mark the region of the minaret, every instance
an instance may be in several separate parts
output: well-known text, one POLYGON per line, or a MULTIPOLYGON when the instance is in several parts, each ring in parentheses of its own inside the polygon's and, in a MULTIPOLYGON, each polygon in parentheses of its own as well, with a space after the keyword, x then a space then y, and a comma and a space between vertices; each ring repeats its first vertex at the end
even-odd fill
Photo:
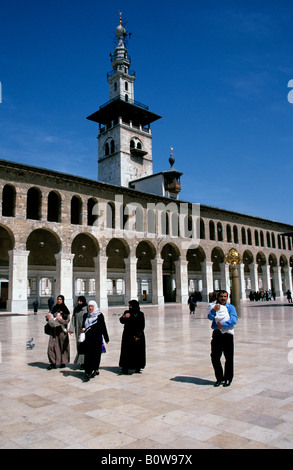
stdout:
POLYGON ((120 186, 126 186, 132 180, 153 174, 152 149, 152 138, 150 124, 162 116, 150 112, 148 107, 134 100, 134 90, 135 72, 129 70, 131 61, 124 43, 126 33, 119 14, 119 24, 115 31, 118 41, 114 54, 110 54, 113 70, 106 75, 109 85, 109 101, 100 107, 94 114, 90 115, 87 119, 99 123, 98 148, 98 180, 104 182, 120 186))

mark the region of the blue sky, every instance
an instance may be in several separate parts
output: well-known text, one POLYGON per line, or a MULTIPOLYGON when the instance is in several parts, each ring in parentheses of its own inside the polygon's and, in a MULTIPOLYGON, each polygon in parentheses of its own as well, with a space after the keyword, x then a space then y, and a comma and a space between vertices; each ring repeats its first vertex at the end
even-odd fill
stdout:
POLYGON ((174 148, 175 168, 183 173, 181 199, 293 224, 292 198, 293 150, 293 104, 288 101, 288 83, 293 77, 293 10, 291 1, 271 1, 161 0, 142 2, 131 0, 110 1, 86 0, 11 0, 1 4, 0 53, 0 81, 2 85, 2 102, 0 106, 0 158, 97 179, 97 125, 85 119, 110 98, 106 74, 111 68, 109 53, 114 51, 114 35, 120 9, 127 28, 133 35, 128 42, 128 51, 132 59, 131 69, 136 70, 135 99, 149 106, 150 110, 161 115, 162 119, 152 124, 154 172, 169 169, 170 146, 174 148))

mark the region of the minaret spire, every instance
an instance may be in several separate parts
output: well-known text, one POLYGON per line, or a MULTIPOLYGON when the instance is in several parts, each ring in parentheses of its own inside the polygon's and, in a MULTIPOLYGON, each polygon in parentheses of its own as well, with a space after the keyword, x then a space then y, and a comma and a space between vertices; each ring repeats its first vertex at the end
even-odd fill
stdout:
POLYGON ((107 73, 107 80, 109 84, 109 101, 99 107, 98 111, 87 118, 99 124, 98 147, 99 158, 98 162, 99 180, 108 183, 121 186, 128 186, 130 181, 152 175, 152 140, 150 124, 161 117, 150 111, 148 107, 134 100, 134 92, 135 72, 129 70, 131 60, 125 45, 127 33, 122 23, 122 15, 119 11, 119 23, 115 30, 115 34, 118 40, 114 53, 110 54, 112 67, 112 71, 107 73))

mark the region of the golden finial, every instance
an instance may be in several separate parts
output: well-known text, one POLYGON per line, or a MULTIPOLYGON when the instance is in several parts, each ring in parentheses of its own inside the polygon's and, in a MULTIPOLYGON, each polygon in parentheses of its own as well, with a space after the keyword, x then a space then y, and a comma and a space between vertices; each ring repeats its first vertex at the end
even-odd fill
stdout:
POLYGON ((232 247, 226 255, 225 258, 225 262, 229 264, 235 265, 240 263, 241 261, 241 257, 239 253, 236 249, 233 248, 232 247))
POLYGON ((122 12, 119 12, 119 25, 123 24, 122 23, 122 12))

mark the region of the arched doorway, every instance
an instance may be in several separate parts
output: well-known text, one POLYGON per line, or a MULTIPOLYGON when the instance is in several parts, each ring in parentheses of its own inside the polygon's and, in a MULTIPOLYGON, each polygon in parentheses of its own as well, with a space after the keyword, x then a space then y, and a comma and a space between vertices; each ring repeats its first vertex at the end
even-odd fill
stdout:
POLYGON ((141 241, 138 245, 136 249, 137 265, 137 284, 138 300, 141 302, 152 302, 152 266, 151 261, 155 256, 155 250, 154 246, 150 243, 145 241, 141 241))
POLYGON ((175 263, 179 258, 179 251, 177 247, 171 243, 167 243, 162 249, 161 256, 163 260, 163 294, 165 302, 176 302, 176 278, 175 263))
POLYGON ((71 251, 74 255, 73 264, 73 293, 74 301, 76 302, 78 296, 82 295, 86 297, 87 301, 94 300, 96 295, 95 272, 95 264, 94 259, 97 255, 99 250, 98 244, 96 240, 92 235, 85 233, 81 233, 76 236, 72 242, 71 251))
POLYGON ((27 238, 26 248, 29 252, 28 261, 28 305, 30 309, 34 301, 37 300, 39 304, 39 308, 48 308, 48 300, 51 296, 55 298, 57 294, 55 291, 56 275, 56 261, 55 254, 59 253, 61 246, 61 242, 57 234, 46 229, 36 229, 27 238))
POLYGON ((124 241, 117 238, 113 238, 108 244, 106 250, 106 254, 108 258, 107 263, 107 287, 108 305, 123 305, 125 302, 125 263, 124 259, 128 257, 129 253, 129 247, 124 241))
POLYGON ((0 309, 6 309, 7 305, 8 296, 9 278, 9 251, 13 249, 14 245, 14 239, 12 234, 9 230, 2 226, 0 226, 0 309))

